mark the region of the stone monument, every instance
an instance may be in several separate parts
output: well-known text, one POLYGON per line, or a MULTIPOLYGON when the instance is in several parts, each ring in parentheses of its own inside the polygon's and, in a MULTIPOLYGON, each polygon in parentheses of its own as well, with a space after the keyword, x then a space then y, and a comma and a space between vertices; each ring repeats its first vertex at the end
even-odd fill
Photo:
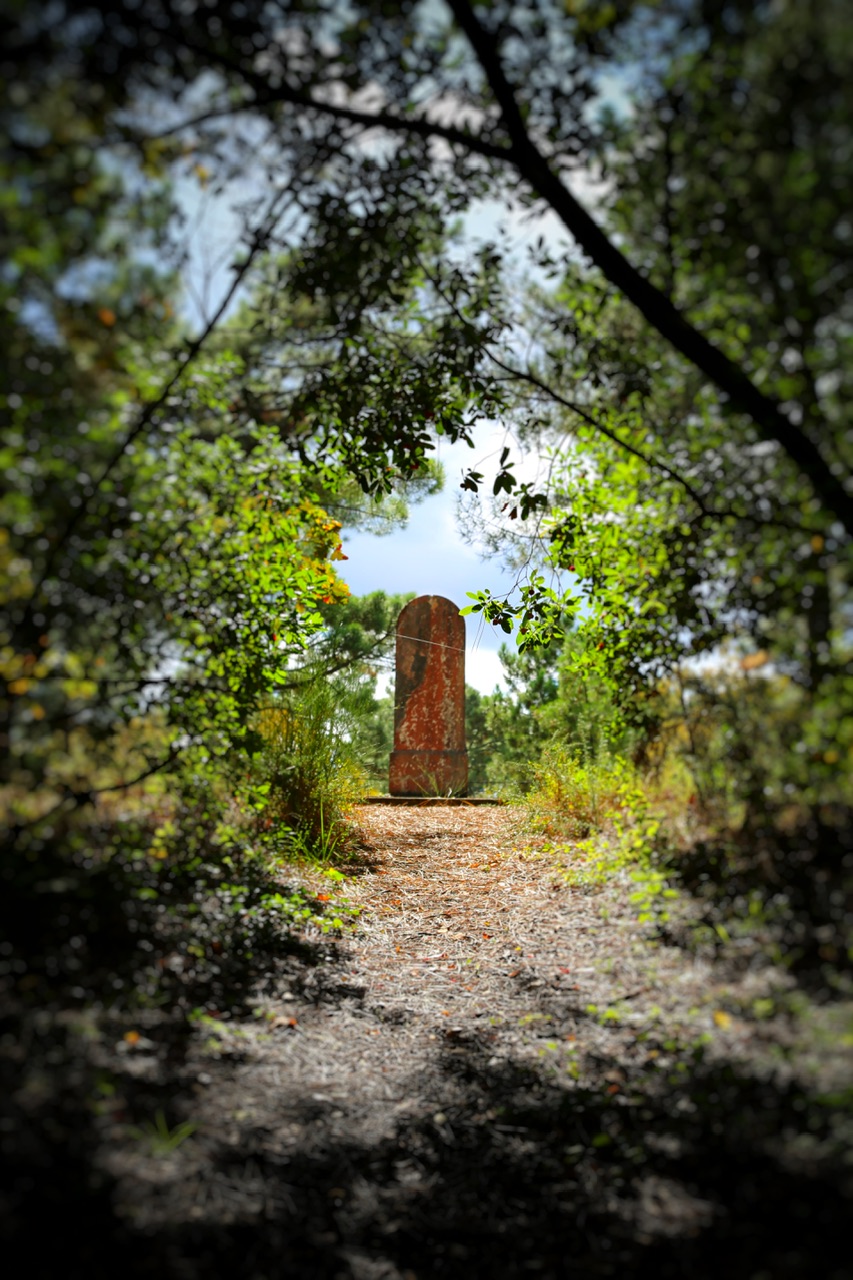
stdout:
POLYGON ((390 794, 396 796, 467 795, 468 765, 465 735, 464 661, 465 625, 456 605, 444 597, 431 595, 416 598, 404 607, 398 618, 396 644, 395 727, 394 748, 390 760, 390 794))

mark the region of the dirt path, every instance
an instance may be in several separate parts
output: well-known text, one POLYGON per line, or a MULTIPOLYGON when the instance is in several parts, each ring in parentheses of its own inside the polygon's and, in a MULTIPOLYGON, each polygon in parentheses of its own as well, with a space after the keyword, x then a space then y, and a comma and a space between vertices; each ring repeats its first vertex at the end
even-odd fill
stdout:
POLYGON ((182 1071, 186 1115, 198 1129, 168 1156, 116 1150, 105 1162, 119 1182, 119 1209, 135 1238, 148 1241, 154 1274, 179 1277, 229 1275, 248 1280, 294 1277, 366 1280, 423 1280, 427 1277, 699 1276, 778 1277, 847 1275, 844 1260, 827 1252, 828 1232, 849 1208, 827 1152, 832 1144, 787 1057, 784 1029, 744 1014, 785 985, 784 976, 766 967, 739 971, 648 941, 630 899, 636 887, 626 875, 595 894, 561 886, 547 861, 515 852, 512 811, 495 807, 363 807, 359 813, 372 867, 343 890, 363 911, 356 936, 328 947, 320 964, 289 959, 248 1022, 206 1025, 182 1071))

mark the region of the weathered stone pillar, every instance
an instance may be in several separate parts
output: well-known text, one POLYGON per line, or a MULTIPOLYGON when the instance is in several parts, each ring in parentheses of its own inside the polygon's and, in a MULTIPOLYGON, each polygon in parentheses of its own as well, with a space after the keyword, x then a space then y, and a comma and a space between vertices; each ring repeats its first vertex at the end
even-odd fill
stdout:
POLYGON ((442 596, 420 596, 404 607, 398 619, 396 645, 395 738, 390 763, 390 794, 395 795, 467 795, 468 763, 465 735, 464 668, 465 626, 456 605, 442 596))

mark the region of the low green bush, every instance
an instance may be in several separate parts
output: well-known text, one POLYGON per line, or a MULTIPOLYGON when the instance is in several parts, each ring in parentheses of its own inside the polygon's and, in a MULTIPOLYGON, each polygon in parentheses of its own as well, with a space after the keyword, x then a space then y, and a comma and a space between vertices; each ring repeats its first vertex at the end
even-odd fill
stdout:
POLYGON ((256 727, 263 745, 255 760, 258 780, 266 788, 265 825, 277 825, 284 853, 293 856, 325 861, 345 853, 349 835, 342 821, 349 807, 366 793, 366 776, 357 761, 354 746, 355 714, 350 706, 346 688, 319 678, 307 681, 275 703, 268 704, 258 713, 256 727))
POLYGON ((584 742, 552 745, 543 751, 540 761, 531 767, 532 782, 524 797, 529 822, 533 829, 552 838, 581 840, 612 825, 615 820, 632 814, 646 805, 634 770, 626 760, 610 754, 604 746, 592 752, 584 742))

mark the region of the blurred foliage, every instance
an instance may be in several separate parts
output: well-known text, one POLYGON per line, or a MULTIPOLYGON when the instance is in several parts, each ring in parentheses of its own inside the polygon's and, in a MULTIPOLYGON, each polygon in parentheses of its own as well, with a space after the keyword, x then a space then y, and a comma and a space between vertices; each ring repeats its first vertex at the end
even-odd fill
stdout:
POLYGON ((571 633, 565 645, 514 654, 502 649, 508 689, 489 696, 474 694, 468 732, 473 778, 479 791, 498 790, 520 802, 530 834, 567 883, 588 889, 626 871, 640 920, 654 926, 654 935, 702 953, 714 952, 738 937, 761 947, 764 959, 794 973, 798 981, 824 994, 842 987, 853 953, 850 923, 853 794, 848 770, 837 768, 843 741, 826 748, 827 722, 834 725, 837 708, 814 702, 809 687, 777 669, 766 652, 719 651, 712 662, 683 664, 654 688, 656 715, 650 732, 627 728, 611 684, 576 659, 584 654, 583 633, 571 633), (689 923, 670 923, 670 908, 686 891, 695 901, 689 923))
MULTIPOLYGON (((110 1001, 131 1002, 148 992, 147 951, 161 958, 172 934, 163 923, 173 904, 188 928, 225 873, 232 888, 215 894, 228 921, 269 920, 272 932, 315 915, 277 879, 274 844, 257 814, 272 803, 251 767, 263 745, 256 711, 281 689, 282 704, 332 676, 362 684, 358 697, 369 700, 374 660, 384 656, 398 606, 378 594, 340 614, 350 594, 334 568, 343 555, 342 522, 387 530, 406 519, 406 504, 441 486, 441 469, 407 449, 404 474, 384 455, 373 483, 351 431, 335 452, 331 420, 299 418, 300 430, 287 434, 280 402, 269 412, 261 392, 282 379, 284 342, 313 344, 331 377, 329 333, 310 306, 271 305, 270 284, 282 262, 264 231, 235 259, 222 303, 195 333, 183 318, 177 243, 182 221, 165 161, 141 160, 115 121, 128 102, 122 84, 89 80, 80 61, 86 30, 24 76, 22 66, 5 78, 0 323, 3 327, 0 569, 4 609, 0 649, 2 708, 3 947, 0 971, 10 990, 30 1002, 92 999, 100 983, 110 1001), (264 331, 247 316, 270 317, 264 331)), ((340 816, 333 799, 302 791, 311 842, 324 803, 331 819, 340 816)), ((325 773, 306 785, 332 787, 325 773)), ((336 724, 323 724, 328 747, 336 724)))

